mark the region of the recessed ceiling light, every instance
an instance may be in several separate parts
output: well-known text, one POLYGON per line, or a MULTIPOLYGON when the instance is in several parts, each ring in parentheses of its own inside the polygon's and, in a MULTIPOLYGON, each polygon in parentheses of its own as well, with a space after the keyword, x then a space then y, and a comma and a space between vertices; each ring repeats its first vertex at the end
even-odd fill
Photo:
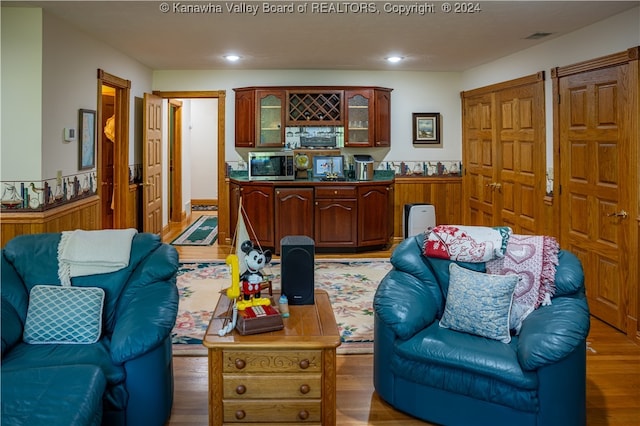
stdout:
POLYGON ((400 56, 391 56, 386 58, 385 58, 388 62, 395 63, 402 61, 404 58, 400 56))
POLYGON ((229 55, 225 55, 224 57, 227 61, 234 62, 235 62, 242 58, 238 55, 230 54, 229 55))

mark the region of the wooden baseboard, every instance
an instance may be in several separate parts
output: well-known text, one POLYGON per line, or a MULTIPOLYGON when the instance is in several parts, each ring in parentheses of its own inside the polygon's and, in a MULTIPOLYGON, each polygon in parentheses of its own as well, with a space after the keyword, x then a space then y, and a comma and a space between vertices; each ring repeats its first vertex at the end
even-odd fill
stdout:
POLYGON ((191 206, 196 205, 216 206, 218 206, 218 200, 216 199, 191 199, 191 206))

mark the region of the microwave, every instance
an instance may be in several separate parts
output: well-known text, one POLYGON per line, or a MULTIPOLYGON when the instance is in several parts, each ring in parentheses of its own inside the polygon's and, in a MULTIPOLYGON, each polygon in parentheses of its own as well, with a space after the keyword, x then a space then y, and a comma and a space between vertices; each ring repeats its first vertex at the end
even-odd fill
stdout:
POLYGON ((276 152, 250 152, 248 158, 248 174, 249 180, 295 180, 294 156, 293 151, 278 151, 276 152))

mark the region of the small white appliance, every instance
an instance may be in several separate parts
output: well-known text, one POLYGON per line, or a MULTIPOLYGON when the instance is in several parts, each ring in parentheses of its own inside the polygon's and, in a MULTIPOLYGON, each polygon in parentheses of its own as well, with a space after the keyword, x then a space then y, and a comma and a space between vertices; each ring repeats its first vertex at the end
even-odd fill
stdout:
POLYGON ((436 227, 436 222, 435 209, 433 205, 427 204, 405 204, 404 209, 403 221, 404 235, 404 239, 424 232, 430 227, 436 227))

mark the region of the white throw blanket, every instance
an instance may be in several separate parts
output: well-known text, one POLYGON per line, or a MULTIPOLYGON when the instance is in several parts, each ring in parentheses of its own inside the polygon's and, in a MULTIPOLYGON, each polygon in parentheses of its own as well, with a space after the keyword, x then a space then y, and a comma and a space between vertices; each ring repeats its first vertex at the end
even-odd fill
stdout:
POLYGON ((119 229, 117 230, 105 230, 91 231, 79 230, 62 232, 62 236, 58 248, 59 276, 62 286, 70 286, 72 277, 82 276, 115 272, 128 266, 130 257, 132 239, 137 234, 137 229, 119 229))

